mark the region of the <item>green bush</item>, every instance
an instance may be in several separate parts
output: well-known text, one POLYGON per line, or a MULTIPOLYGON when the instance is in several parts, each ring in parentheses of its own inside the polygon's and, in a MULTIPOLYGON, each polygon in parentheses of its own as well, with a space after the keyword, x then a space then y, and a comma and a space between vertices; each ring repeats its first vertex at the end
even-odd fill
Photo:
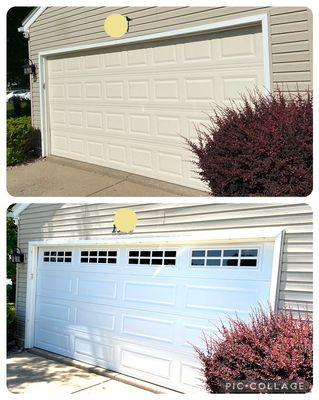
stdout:
POLYGON ((26 161, 31 158, 34 158, 34 152, 33 150, 36 132, 31 124, 31 117, 27 116, 16 118, 11 118, 7 120, 7 165, 11 166, 22 163, 26 161))
POLYGON ((17 103, 20 107, 15 107, 12 99, 10 99, 7 103, 7 118, 15 118, 25 116, 30 116, 31 114, 31 101, 29 100, 21 100, 17 103))
POLYGON ((16 312, 15 307, 11 304, 7 304, 7 343, 8 347, 10 347, 14 345, 16 340, 16 331, 17 327, 16 312))

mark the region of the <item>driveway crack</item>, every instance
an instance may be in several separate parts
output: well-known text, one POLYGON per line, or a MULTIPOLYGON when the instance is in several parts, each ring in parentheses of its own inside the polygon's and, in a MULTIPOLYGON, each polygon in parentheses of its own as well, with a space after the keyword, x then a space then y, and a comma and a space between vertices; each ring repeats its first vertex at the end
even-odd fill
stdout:
POLYGON ((71 394, 75 394, 80 392, 91 388, 96 387, 112 380, 112 378, 108 378, 107 380, 100 382, 96 384, 92 385, 86 387, 75 391, 70 393, 71 394))
POLYGON ((94 192, 89 194, 88 197, 96 195, 98 193, 102 192, 104 190, 114 187, 119 184, 123 183, 123 182, 127 181, 127 180, 130 175, 127 176, 127 177, 123 179, 108 186, 102 188, 94 192))

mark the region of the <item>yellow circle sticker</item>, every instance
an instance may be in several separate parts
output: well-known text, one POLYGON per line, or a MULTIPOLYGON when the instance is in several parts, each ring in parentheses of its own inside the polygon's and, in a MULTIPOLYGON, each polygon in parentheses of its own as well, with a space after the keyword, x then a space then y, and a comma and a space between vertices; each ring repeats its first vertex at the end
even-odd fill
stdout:
POLYGON ((104 29, 107 34, 113 38, 118 38, 124 35, 128 30, 128 21, 126 17, 120 14, 113 14, 108 16, 105 20, 104 25, 104 29))
POLYGON ((115 216, 114 223, 115 227, 120 231, 126 233, 132 232, 135 228, 137 225, 138 219, 134 211, 130 209, 126 208, 123 208, 118 211, 115 216))

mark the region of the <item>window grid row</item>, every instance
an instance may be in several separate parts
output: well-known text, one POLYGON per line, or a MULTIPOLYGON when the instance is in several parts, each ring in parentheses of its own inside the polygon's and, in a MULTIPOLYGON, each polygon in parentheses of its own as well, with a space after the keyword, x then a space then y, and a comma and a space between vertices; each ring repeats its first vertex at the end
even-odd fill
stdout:
POLYGON ((258 248, 250 249, 192 249, 191 266, 194 267, 219 267, 223 266, 238 267, 257 267, 258 263, 258 248))
MULTIPOLYGON (((223 266, 236 267, 257 267, 258 263, 258 249, 253 248, 235 249, 191 249, 191 267, 219 267, 223 266)), ((176 250, 166 250, 129 250, 128 257, 128 265, 157 266, 176 266, 176 250)), ((118 251, 114 250, 81 250, 80 262, 84 264, 117 264, 118 251)), ((44 251, 43 261, 47 262, 72 263, 72 251, 63 251, 53 250, 51 251, 44 251)))
POLYGON ((84 250, 86 251, 81 251, 81 263, 88 263, 107 264, 116 264, 117 262, 117 251, 113 250, 84 250))
POLYGON ((131 265, 139 265, 162 266, 160 265, 169 266, 176 266, 176 250, 131 250, 129 252, 128 263, 131 265))
POLYGON ((71 263, 72 261, 72 251, 58 251, 55 250, 51 251, 44 251, 44 255, 43 260, 45 262, 60 262, 71 263))

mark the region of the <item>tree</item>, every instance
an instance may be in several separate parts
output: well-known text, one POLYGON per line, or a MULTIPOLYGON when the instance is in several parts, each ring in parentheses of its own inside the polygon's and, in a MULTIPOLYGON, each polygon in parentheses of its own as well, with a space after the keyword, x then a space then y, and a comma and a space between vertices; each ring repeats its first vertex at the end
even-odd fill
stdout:
POLYGON ((30 83, 29 80, 29 76, 24 75, 22 67, 28 58, 28 41, 24 38, 22 33, 18 32, 18 28, 20 27, 23 20, 31 11, 34 7, 11 7, 7 13, 7 86, 9 87, 13 86, 18 87, 29 87, 30 83))

